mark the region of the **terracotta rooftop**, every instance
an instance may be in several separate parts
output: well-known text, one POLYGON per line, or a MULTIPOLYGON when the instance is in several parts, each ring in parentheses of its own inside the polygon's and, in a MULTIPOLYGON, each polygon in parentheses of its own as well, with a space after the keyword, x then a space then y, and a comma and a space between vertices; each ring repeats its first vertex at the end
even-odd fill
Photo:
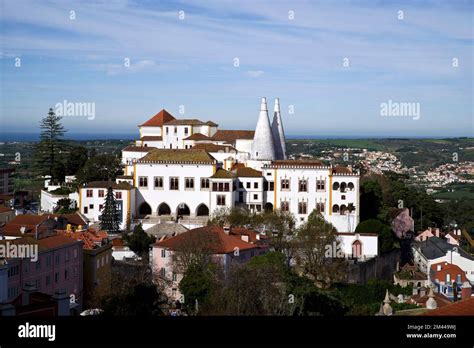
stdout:
POLYGON ((198 126, 203 125, 216 126, 218 125, 210 121, 204 122, 200 120, 196 119, 173 119, 175 120, 171 120, 165 123, 165 125, 183 125, 198 126))
POLYGON ((217 152, 221 152, 226 153, 224 152, 233 153, 237 153, 237 151, 233 146, 227 145, 221 145, 210 143, 200 143, 202 144, 197 144, 191 149, 196 149, 203 150, 207 152, 212 152, 216 153, 217 152))
POLYGON ((249 167, 239 167, 241 168, 237 168, 235 172, 237 177, 262 177, 262 172, 249 167))
POLYGON ((162 136, 144 136, 140 138, 140 140, 145 141, 162 141, 162 136))
POLYGON ((195 133, 190 136, 184 139, 185 140, 210 140, 211 138, 201 133, 195 133))
POLYGON ((333 168, 333 173, 340 174, 353 174, 352 170, 348 167, 341 166, 337 166, 333 168))
POLYGON ((235 248, 242 250, 255 249, 260 247, 258 245, 252 244, 250 234, 255 233, 254 231, 246 230, 249 235, 249 242, 246 242, 241 239, 241 234, 246 234, 242 229, 235 233, 235 234, 231 232, 227 235, 222 227, 216 226, 206 226, 199 228, 190 230, 176 236, 167 238, 166 237, 161 241, 154 244, 154 246, 167 248, 173 250, 179 249, 180 245, 184 245, 188 242, 192 241, 193 238, 198 238, 195 240, 209 240, 210 242, 209 249, 215 254, 225 254, 234 252, 235 248))
POLYGON ((254 137, 254 131, 244 130, 219 130, 213 135, 212 139, 217 141, 221 141, 234 142, 238 139, 243 139, 252 140, 254 137))
POLYGON ((93 181, 88 183, 87 183, 82 187, 87 188, 102 188, 107 189, 111 187, 116 190, 130 190, 134 188, 133 186, 126 182, 120 182, 120 183, 105 181, 93 181))
POLYGON ((138 159, 138 163, 145 163, 149 162, 160 163, 194 163, 213 164, 215 161, 207 152, 202 150, 184 149, 155 149, 139 160, 138 159))
POLYGON ((0 204, 0 213, 12 212, 14 210, 8 207, 2 206, 0 204))
POLYGON ((160 127, 165 123, 174 120, 175 118, 169 113, 164 109, 162 109, 162 110, 148 120, 140 126, 155 127, 160 127))
POLYGON ((57 233, 64 236, 83 242, 83 249, 87 249, 92 250, 101 247, 103 244, 108 242, 108 233, 105 231, 96 231, 92 229, 87 229, 89 230, 76 231, 58 230, 57 233))
POLYGON ((149 152, 155 149, 155 147, 141 146, 136 146, 130 145, 123 149, 122 151, 135 152, 149 152))
POLYGON ((272 161, 270 166, 277 167, 293 167, 291 166, 306 167, 310 168, 317 167, 325 167, 325 166, 321 161, 315 160, 274 160, 276 161, 272 161))
POLYGON ((220 179, 230 179, 234 178, 234 177, 233 173, 221 168, 216 169, 218 170, 209 178, 220 179))
MULTIPOLYGON (((425 312, 422 316, 474 316, 474 298, 471 298, 464 300, 446 305, 446 306, 425 312)), ((436 301, 438 300, 436 297, 436 301)))
POLYGON ((68 237, 61 235, 57 235, 49 237, 41 239, 37 241, 39 245, 47 249, 53 249, 69 245, 73 245, 79 242, 75 240, 69 237, 68 237))

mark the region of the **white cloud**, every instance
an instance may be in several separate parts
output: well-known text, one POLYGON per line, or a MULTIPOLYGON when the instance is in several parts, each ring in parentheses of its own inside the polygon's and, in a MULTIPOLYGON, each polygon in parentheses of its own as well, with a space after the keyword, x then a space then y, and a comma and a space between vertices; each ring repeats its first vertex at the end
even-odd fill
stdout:
POLYGON ((264 71, 260 70, 250 70, 246 72, 246 74, 247 76, 255 78, 260 77, 264 75, 264 71))

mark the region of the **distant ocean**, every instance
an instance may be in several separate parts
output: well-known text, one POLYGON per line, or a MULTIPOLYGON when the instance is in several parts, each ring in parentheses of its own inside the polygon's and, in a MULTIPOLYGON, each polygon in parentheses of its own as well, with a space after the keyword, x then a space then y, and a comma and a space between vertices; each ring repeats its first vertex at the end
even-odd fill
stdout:
MULTIPOLYGON (((286 136, 287 140, 294 139, 370 139, 381 139, 394 138, 419 139, 428 138, 432 139, 451 138, 457 138, 452 136, 418 136, 396 135, 316 135, 295 135, 287 134, 286 136)), ((77 133, 67 132, 65 138, 67 140, 75 140, 79 141, 94 140, 134 140, 138 138, 138 132, 130 133, 77 133)), ((0 133, 0 142, 11 141, 39 141, 39 133, 5 132, 7 133, 0 133)))

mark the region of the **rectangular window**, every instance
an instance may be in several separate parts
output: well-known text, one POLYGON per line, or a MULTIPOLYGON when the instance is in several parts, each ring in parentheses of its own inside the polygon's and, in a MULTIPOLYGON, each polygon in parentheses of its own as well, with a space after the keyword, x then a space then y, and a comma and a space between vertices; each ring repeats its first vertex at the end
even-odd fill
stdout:
POLYGON ((251 188, 251 183, 249 182, 246 183, 246 188, 249 189, 251 188))
POLYGON ((68 262, 69 260, 69 251, 66 251, 65 254, 65 261, 68 262))
POLYGON ((88 207, 85 207, 83 208, 84 214, 88 214, 88 207))
POLYGON ((166 135, 170 134, 169 133, 169 128, 168 127, 164 128, 166 129, 166 135))
POLYGON ((325 204, 323 203, 316 203, 316 210, 319 212, 324 213, 325 209, 325 204))
POLYGON ((188 135, 188 127, 185 127, 184 130, 185 135, 188 135))
POLYGON ((99 269, 100 267, 100 259, 97 259, 96 262, 96 268, 99 269))
POLYGON ((307 206, 306 202, 299 202, 298 205, 298 214, 307 214, 307 206))
POLYGON ((230 184, 229 183, 225 183, 224 186, 224 190, 225 192, 229 192, 230 190, 230 184))
POLYGON ((55 274, 55 283, 57 284, 59 280, 59 274, 57 271, 55 274))
POLYGON ((325 181, 323 180, 317 180, 316 183, 316 187, 317 191, 324 191, 325 189, 325 181))
POLYGON ((242 182, 239 182, 239 189, 243 189, 244 187, 242 182))
POLYGON ((274 182, 270 182, 264 181, 264 191, 274 191, 274 182))
POLYGON ((64 279, 67 280, 68 280, 69 273, 67 269, 64 271, 64 279))
POLYGON ((139 187, 148 187, 148 177, 140 176, 139 179, 139 187))
POLYGON ((163 177, 159 176, 160 177, 156 176, 154 178, 154 188, 157 189, 162 189, 163 187, 163 177))
POLYGON ((177 135, 177 131, 178 129, 175 125, 174 130, 174 135, 177 135))
POLYGON ((170 190, 179 190, 179 178, 177 177, 171 177, 170 180, 170 190))
POLYGON ((194 189, 194 178, 190 178, 188 177, 186 178, 185 179, 185 188, 189 190, 194 189))
POLYGON ((47 267, 51 266, 51 255, 47 255, 49 256, 46 256, 46 265, 47 267))
POLYGON ((226 203, 226 199, 225 195, 217 195, 217 205, 220 206, 224 206, 226 203))
POLYGON ((116 192, 115 195, 115 197, 117 200, 122 199, 122 192, 116 192))
POLYGON ((307 180, 305 179, 301 179, 303 180, 299 180, 299 186, 298 184, 299 190, 299 192, 307 192, 307 180))
POLYGON ((92 210, 94 209, 94 204, 89 204, 89 209, 92 210))
POLYGON ((239 192, 239 196, 238 201, 239 203, 243 203, 244 201, 244 192, 239 192))
POLYGON ((254 200, 258 200, 258 194, 254 194, 254 197, 253 195, 254 200))
POLYGON ((258 185, 259 187, 258 183, 259 182, 254 182, 254 189, 258 189, 258 185))
POLYGON ((281 211, 285 212, 289 212, 289 202, 285 201, 283 202, 281 202, 281 211))
POLYGON ((165 277, 166 273, 166 272, 165 268, 161 268, 160 273, 162 277, 165 277))
POLYGON ((61 254, 57 253, 55 255, 55 263, 57 266, 60 262, 60 255, 61 254))
POLYGON ((86 191, 86 197, 93 197, 93 190, 89 189, 87 190, 86 191))
POLYGON ((172 276, 172 280, 175 281, 177 281, 177 274, 173 272, 172 276))
POLYGON ((167 250, 163 249, 161 251, 161 257, 164 258, 166 257, 166 251, 167 250))
POLYGON ((207 178, 201 178, 201 190, 208 189, 209 189, 210 185, 209 179, 207 178))
POLYGON ((103 207, 103 205, 101 204, 99 204, 99 211, 102 211, 103 207))
POLYGON ((101 198, 105 197, 104 196, 104 190, 99 190, 98 192, 98 196, 101 198))
POLYGON ((76 249, 74 249, 73 255, 74 259, 77 259, 78 255, 78 250, 76 249))
POLYGON ((51 276, 49 275, 48 274, 45 278, 45 285, 47 286, 51 284, 51 276))
POLYGON ((288 179, 281 179, 281 190, 289 190, 290 188, 290 180, 288 179))

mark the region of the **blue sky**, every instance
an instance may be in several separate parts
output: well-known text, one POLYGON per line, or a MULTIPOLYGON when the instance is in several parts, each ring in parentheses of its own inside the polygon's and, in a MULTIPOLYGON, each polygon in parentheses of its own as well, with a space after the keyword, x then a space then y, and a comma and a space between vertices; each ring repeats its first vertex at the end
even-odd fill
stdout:
POLYGON ((255 129, 261 96, 266 96, 272 106, 274 97, 280 98, 286 133, 291 135, 376 136, 465 136, 474 135, 473 79, 473 1, 231 1, 214 0, 200 1, 48 1, 2 0, 0 16, 1 127, 8 132, 36 132, 39 121, 51 107, 64 101, 95 103, 96 117, 92 121, 86 117, 64 117, 63 123, 71 133, 138 133, 135 127, 163 108, 180 118, 196 118, 215 121, 224 129, 255 129), (407 117, 381 117, 380 104, 388 101, 420 103, 421 114, 418 120, 407 117), (21 67, 15 67, 15 58, 21 58, 21 67), (180 105, 184 105, 185 115, 178 114, 180 105), (458 59, 459 67, 452 67, 453 58, 458 59), (343 67, 344 58, 349 58, 349 67, 343 67), (130 67, 123 66, 126 58, 130 59, 130 67), (239 59, 239 67, 234 67, 234 57, 239 59), (288 114, 290 105, 294 108, 294 114, 288 114), (180 11, 184 11, 184 19, 179 18, 180 11), (403 21, 397 18, 403 10, 403 21), (69 19, 74 10, 75 20, 69 19))

